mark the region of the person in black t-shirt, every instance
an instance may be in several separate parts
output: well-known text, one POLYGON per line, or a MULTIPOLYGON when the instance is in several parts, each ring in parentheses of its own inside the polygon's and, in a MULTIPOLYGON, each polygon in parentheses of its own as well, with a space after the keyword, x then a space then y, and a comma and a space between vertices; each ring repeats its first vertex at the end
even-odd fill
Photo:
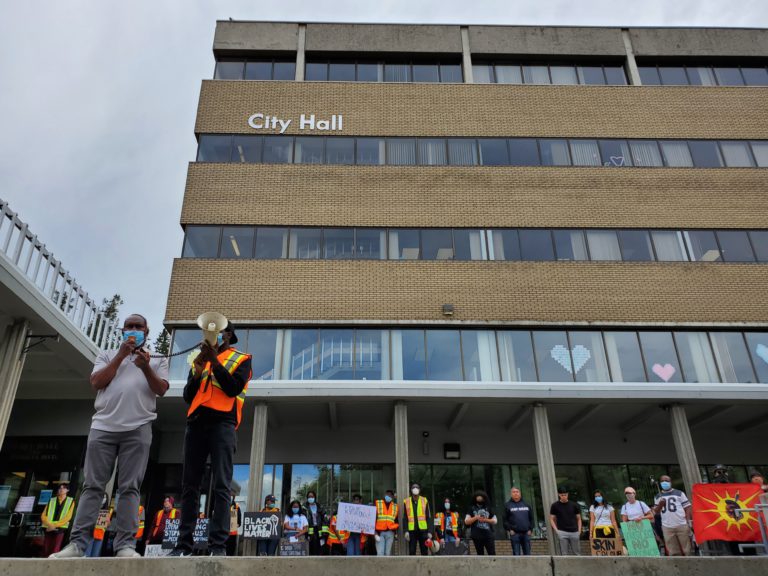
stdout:
POLYGON ((475 546, 477 555, 483 555, 487 552, 490 557, 496 555, 495 548, 495 544, 494 527, 497 522, 497 518, 490 507, 488 495, 483 491, 477 491, 474 495, 472 508, 465 518, 465 524, 471 527, 471 537, 475 546))
POLYGON ((560 548, 561 555, 580 555, 579 540, 582 528, 581 508, 575 503, 569 501, 569 494, 567 488, 561 485, 558 489, 558 501, 552 504, 550 510, 550 521, 553 531, 553 535, 558 537, 560 548))

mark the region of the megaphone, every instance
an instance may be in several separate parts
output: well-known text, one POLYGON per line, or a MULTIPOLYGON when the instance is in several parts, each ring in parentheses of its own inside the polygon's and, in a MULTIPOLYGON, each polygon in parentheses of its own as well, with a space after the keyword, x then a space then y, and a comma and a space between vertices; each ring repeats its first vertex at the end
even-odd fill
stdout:
POLYGON ((217 312, 208 312, 200 315, 197 319, 197 324, 203 332, 205 341, 215 348, 217 347, 217 337, 220 331, 224 329, 228 324, 227 318, 223 315, 217 312))

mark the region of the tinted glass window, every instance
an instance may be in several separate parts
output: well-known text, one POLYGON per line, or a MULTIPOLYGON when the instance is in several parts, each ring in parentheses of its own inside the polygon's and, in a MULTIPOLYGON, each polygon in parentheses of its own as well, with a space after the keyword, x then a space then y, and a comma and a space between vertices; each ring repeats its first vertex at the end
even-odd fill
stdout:
POLYGON ((229 162, 231 153, 232 136, 226 135, 200 135, 199 142, 197 160, 199 162, 229 162))
POLYGON ((578 261, 589 260, 583 231, 579 230, 553 230, 553 234, 555 245, 557 261, 578 261))
POLYGON ((327 229, 323 230, 323 257, 327 259, 349 259, 355 257, 354 248, 354 243, 355 231, 351 228, 343 228, 341 229, 327 229))
POLYGON ((550 79, 548 69, 548 67, 543 65, 525 65, 522 67, 523 73, 523 79, 526 84, 550 84, 550 79))
POLYGON ((699 383, 718 382, 720 381, 708 336, 706 332, 676 332, 674 336, 684 375, 686 382, 699 383))
POLYGON ((630 140, 629 144, 632 156, 634 166, 647 167, 663 166, 663 162, 657 141, 647 140, 630 140))
POLYGON ((607 83, 601 66, 580 66, 578 68, 580 80, 582 84, 593 85, 603 85, 607 83))
POLYGON ((278 334, 277 329, 251 329, 247 331, 247 344, 244 351, 252 356, 252 362, 253 380, 272 380, 276 378, 275 354, 278 334))
POLYGON ((672 167, 689 167, 693 166, 693 163, 687 141, 660 141, 660 144, 666 165, 672 167))
POLYGON ((479 139, 480 155, 480 163, 483 165, 509 165, 509 160, 506 140, 502 139, 479 139))
POLYGON ((263 163, 291 163, 293 154, 293 138, 284 136, 265 136, 264 139, 263 163))
POLYGON ((357 81, 374 82, 379 82, 383 81, 383 64, 373 63, 357 63, 357 81))
POLYGON ((572 161, 573 165, 578 166, 601 166, 601 161, 600 154, 596 140, 573 139, 569 141, 572 161))
POLYGON ((238 80, 243 78, 244 61, 218 61, 216 65, 214 78, 224 80, 238 80))
POLYGON ((622 66, 605 66, 604 68, 607 84, 614 85, 627 85, 625 70, 622 66))
POLYGON ((288 235, 288 230, 285 228, 269 228, 265 227, 257 229, 256 240, 256 252, 255 257, 258 259, 278 259, 287 257, 288 235))
POLYGON ((460 334, 458 330, 426 330, 427 375, 430 380, 452 381, 463 380, 461 361, 460 334))
POLYGON ((318 378, 318 359, 320 348, 318 338, 320 332, 316 329, 300 329, 294 328, 286 331, 286 348, 283 352, 283 366, 282 377, 294 380, 306 380, 318 378))
POLYGON ((520 248, 518 234, 517 230, 513 229, 507 230, 497 230, 489 231, 489 241, 492 247, 494 260, 520 260, 520 248))
POLYGON ((522 260, 545 261, 554 260, 554 253, 551 234, 549 230, 524 229, 519 231, 519 235, 522 260))
POLYGON ((434 64, 413 64, 413 82, 439 82, 439 72, 438 65, 434 64))
POLYGON ((245 80, 272 80, 272 62, 270 61, 262 62, 264 61, 257 61, 253 62, 247 62, 245 66, 245 80))
POLYGON ((328 79, 328 63, 313 63, 307 62, 305 70, 305 81, 324 81, 328 79))
POLYGON ((447 164, 447 154, 446 141, 443 139, 432 139, 420 138, 418 141, 418 159, 420 165, 443 165, 447 164))
POLYGON ((764 383, 768 383, 768 333, 745 333, 748 348, 752 358, 753 364, 756 370, 759 382, 764 383))
POLYGON ((370 165, 380 165, 384 164, 384 140, 376 138, 357 138, 357 164, 370 165))
POLYGON ((220 257, 225 258, 247 258, 249 259, 253 257, 254 247, 255 229, 250 227, 238 226, 236 227, 224 227, 222 233, 220 257))
POLYGON ((537 376, 530 331, 499 331, 497 334, 502 376, 503 381, 528 382, 537 381, 537 376))
MULTIPOLYGON (((173 332, 173 337, 171 349, 172 353, 180 352, 193 346, 200 343, 201 335, 199 329, 175 329, 173 332)), ((188 375, 190 371, 190 367, 187 361, 187 353, 170 357, 169 374, 170 381, 177 380, 181 380, 186 381, 188 375)))
POLYGON ((568 148, 567 140, 545 139, 541 139, 539 142, 541 154, 542 165, 552 166, 553 165, 570 165, 570 158, 568 148))
POLYGON ((411 68, 409 64, 386 64, 384 68, 384 80, 387 82, 411 82, 411 68))
POLYGON ((720 145, 726 165, 730 167, 748 167, 755 166, 747 142, 739 141, 721 141, 720 145))
POLYGON ((546 382, 558 382, 573 381, 573 366, 569 347, 565 331, 534 331, 533 335, 535 356, 538 369, 539 381, 546 382))
POLYGON ((333 81, 355 81, 356 77, 355 68, 355 63, 332 63, 329 65, 328 80, 333 81))
POLYGON ((422 259, 427 260, 450 260, 454 258, 453 250, 451 230, 421 230, 422 246, 422 259))
POLYGON ((403 138, 388 138, 386 141, 386 163, 390 165, 416 165, 416 140, 403 138))
POLYGON ((575 379, 579 382, 607 382, 611 380, 601 332, 597 331, 575 331, 569 333, 571 356, 575 379))
MULTIPOLYGON (((523 78, 520 66, 516 65, 496 65, 494 70, 496 82, 502 84, 523 84, 523 78)), ((547 70, 539 70, 541 76, 543 77, 547 70)), ((542 83, 547 83, 546 81, 542 83)))
POLYGON ((206 226, 187 226, 185 233, 185 239, 182 256, 186 258, 213 258, 217 257, 219 248, 219 242, 221 231, 220 227, 206 226))
POLYGON ((454 258, 457 260, 483 260, 487 259, 484 243, 484 230, 479 230, 453 229, 454 247, 454 258))
POLYGON ((355 156, 354 152, 355 146, 355 142, 354 138, 339 138, 335 137, 326 139, 326 164, 354 164, 355 156))
POLYGON ((262 144, 262 136, 235 135, 233 138, 233 145, 231 161, 245 163, 257 163, 261 162, 262 144))
POLYGON ((768 142, 758 142, 752 141, 750 145, 758 167, 768 167, 768 142))
POLYGON ((742 333, 732 332, 711 332, 711 338, 715 357, 723 382, 756 383, 756 380, 749 355, 742 333))
POLYGON ((635 230, 619 230, 618 232, 622 253, 622 259, 625 261, 650 261, 654 260, 654 256, 649 231, 635 230))
POLYGON ((320 258, 321 231, 319 228, 295 228, 291 230, 291 235, 289 247, 289 257, 301 259, 316 259, 320 258))
POLYGON ((534 166, 539 165, 539 155, 537 141, 531 138, 526 139, 508 139, 510 154, 510 164, 516 166, 534 166))
POLYGON ((682 380, 674 344, 671 333, 667 332, 641 332, 639 335, 647 372, 651 382, 681 382, 682 380))
POLYGON ((618 382, 647 382, 636 332, 612 332, 604 332, 605 345, 613 381, 618 382))
POLYGON ((463 78, 461 65, 457 64, 440 64, 440 81, 444 83, 463 83, 463 78))
POLYGON ((684 67, 660 67, 659 72, 661 80, 664 85, 685 85, 689 84, 684 67))
POLYGON ((696 261, 712 262, 721 260, 721 255, 713 231, 686 231, 684 235, 691 260, 696 261))
POLYGON ((747 85, 756 86, 764 86, 768 85, 768 70, 764 67, 759 68, 742 68, 741 71, 747 85))
POLYGON ((693 85, 714 86, 717 84, 712 68, 707 66, 708 67, 687 67, 686 71, 688 75, 689 82, 693 85))
POLYGON ((688 142, 693 160, 694 166, 699 167, 720 167, 724 165, 716 142, 712 141, 703 141, 693 140, 688 142))
POLYGON ((473 64, 472 68, 472 72, 473 78, 474 83, 491 83, 492 81, 491 66, 484 64, 473 64))
POLYGON ((753 253, 748 236, 746 231, 717 231, 717 236, 724 261, 729 262, 755 262, 755 257, 753 253))
POLYGON ((586 234, 591 260, 600 261, 621 261, 621 256, 616 230, 587 230, 586 234))
POLYGON ((355 379, 380 380, 389 378, 389 332, 385 330, 355 330, 355 379))
POLYGON ((425 343, 425 335, 423 330, 392 330, 393 342, 393 364, 396 372, 393 377, 397 378, 399 372, 403 380, 423 380, 427 379, 426 368, 425 343), (401 346, 398 355, 398 342, 401 346), (397 362, 399 356, 400 363, 397 362))
POLYGON ((749 234, 756 257, 759 262, 768 262, 768 231, 750 231, 749 234))
POLYGON ((359 228, 355 230, 355 254, 358 259, 383 259, 386 253, 384 249, 385 248, 386 232, 382 230, 370 229, 363 229, 359 228))
POLYGON ((354 378, 354 331, 350 329, 320 329, 320 359, 317 379, 350 380, 354 378))
POLYGON ((478 165, 478 152, 477 141, 473 139, 448 139, 448 149, 449 161, 451 165, 478 165))
POLYGON ((652 231, 651 234, 653 241, 657 259, 660 261, 688 261, 682 233, 678 231, 652 231))
POLYGON ((550 69, 552 84, 561 85, 574 85, 579 83, 575 66, 558 66, 552 65, 550 69))
POLYGON ((737 68, 727 68, 715 67, 714 70, 718 83, 723 86, 742 86, 744 83, 740 70, 737 68))
POLYGON ((603 165, 608 166, 615 167, 632 166, 632 160, 628 144, 626 140, 615 140, 600 140, 599 145, 602 156, 603 165))
POLYGON ((285 80, 290 81, 295 80, 295 62, 275 62, 273 69, 273 80, 285 80))
POLYGON ((640 66, 638 68, 640 76, 641 82, 644 85, 660 85, 661 82, 658 71, 656 67, 646 67, 640 66))
POLYGON ((420 243, 420 237, 419 230, 407 229, 389 230, 389 258, 395 260, 417 260, 421 258, 420 243))
POLYGON ((308 164, 318 164, 323 163, 324 143, 325 139, 321 137, 297 137, 295 140, 295 163, 308 164))
POLYGON ((496 344, 496 336, 493 331, 475 330, 462 330, 461 333, 464 379, 470 381, 498 381, 500 377, 496 344))

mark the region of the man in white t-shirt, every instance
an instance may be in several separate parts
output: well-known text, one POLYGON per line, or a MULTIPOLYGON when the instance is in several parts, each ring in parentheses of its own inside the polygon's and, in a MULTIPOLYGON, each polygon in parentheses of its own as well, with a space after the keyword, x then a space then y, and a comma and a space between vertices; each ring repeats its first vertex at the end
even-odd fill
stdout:
POLYGON ((654 513, 661 516, 665 547, 669 556, 690 556, 692 552, 690 526, 692 515, 692 509, 691 504, 684 492, 672 488, 670 477, 665 475, 660 477, 661 492, 654 497, 654 513))

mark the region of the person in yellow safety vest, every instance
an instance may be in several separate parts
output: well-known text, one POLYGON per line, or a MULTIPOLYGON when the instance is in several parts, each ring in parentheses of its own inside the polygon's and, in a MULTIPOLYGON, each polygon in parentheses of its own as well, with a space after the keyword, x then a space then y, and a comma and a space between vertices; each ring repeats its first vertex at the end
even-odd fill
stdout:
POLYGON ((45 530, 43 552, 45 558, 61 550, 65 534, 72 518, 75 506, 73 498, 68 496, 69 490, 69 486, 65 483, 61 483, 58 488, 56 497, 51 499, 48 503, 42 514, 41 519, 42 525, 45 530))
POLYGON ((399 525, 397 521, 399 510, 398 504, 394 502, 394 492, 391 490, 387 490, 383 499, 377 500, 375 502, 377 513, 375 529, 376 550, 378 556, 390 556, 395 535, 399 525))
POLYGON ((337 530, 336 524, 337 520, 336 512, 334 512, 329 523, 327 544, 331 555, 334 556, 340 556, 345 555, 345 548, 348 538, 348 532, 337 530))
POLYGON ((409 543, 409 555, 415 555, 417 543, 422 556, 428 556, 428 548, 426 544, 427 540, 432 538, 429 528, 428 518, 432 518, 427 498, 420 495, 420 485, 414 481, 411 486, 411 497, 407 498, 403 504, 404 510, 404 519, 406 523, 407 531, 405 536, 409 543))
POLYGON ((435 532, 438 540, 448 542, 457 542, 460 538, 460 517, 458 512, 454 509, 450 498, 444 498, 443 511, 437 513, 434 520, 435 532))
POLYGON ((163 504, 163 508, 156 513, 149 539, 149 543, 154 545, 161 544, 164 538, 166 524, 166 520, 178 518, 179 511, 173 507, 174 503, 174 498, 169 496, 164 499, 163 504))

